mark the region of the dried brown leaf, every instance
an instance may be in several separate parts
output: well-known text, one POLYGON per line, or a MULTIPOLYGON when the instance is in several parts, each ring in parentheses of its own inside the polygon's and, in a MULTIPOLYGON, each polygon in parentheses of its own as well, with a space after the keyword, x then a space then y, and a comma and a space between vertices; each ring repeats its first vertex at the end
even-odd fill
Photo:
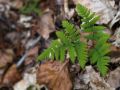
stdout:
POLYGON ((49 89, 54 90, 71 90, 72 88, 72 84, 70 78, 69 72, 68 69, 68 65, 66 65, 66 62, 64 63, 63 64, 58 61, 48 61, 43 64, 39 66, 37 73, 37 81, 40 85, 43 84, 47 85, 49 89))
POLYGON ((5 50, 0 50, 0 68, 1 68, 5 67, 8 63, 12 63, 13 62, 14 54, 13 50, 9 49, 5 50))
POLYGON ((6 84, 7 84, 10 85, 8 84, 12 85, 19 81, 21 79, 21 75, 17 68, 15 64, 11 66, 5 74, 3 78, 3 82, 1 83, 6 84))
POLYGON ((49 12, 45 12, 42 16, 41 15, 40 22, 38 22, 37 32, 45 39, 48 39, 50 34, 51 33, 55 31, 55 27, 52 16, 52 12, 48 11, 49 12))
POLYGON ((110 72, 108 77, 107 81, 110 85, 111 87, 118 88, 120 85, 120 67, 117 68, 113 71, 110 72))

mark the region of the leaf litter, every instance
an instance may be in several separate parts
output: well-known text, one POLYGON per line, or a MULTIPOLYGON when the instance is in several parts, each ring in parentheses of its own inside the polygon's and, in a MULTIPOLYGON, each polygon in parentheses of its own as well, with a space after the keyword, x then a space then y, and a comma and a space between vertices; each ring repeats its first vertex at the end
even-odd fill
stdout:
POLYGON ((119 8, 119 0, 70 0, 70 2, 67 0, 40 0, 38 4, 41 10, 42 14, 38 16, 34 13, 27 14, 25 15, 18 11, 26 4, 27 0, 0 0, 0 28, 1 26, 0 33, 0 90, 42 90, 43 87, 46 90, 119 90, 120 84, 119 73, 120 63, 119 46, 120 48, 119 42, 120 44, 119 37, 119 23, 120 19, 119 8), (80 3, 84 5, 88 8, 100 15, 100 21, 96 24, 102 24, 107 26, 106 33, 110 34, 113 40, 111 43, 111 50, 110 54, 111 58, 110 65, 110 70, 107 76, 103 78, 99 74, 92 66, 87 66, 81 73, 81 69, 78 64, 71 65, 70 62, 66 62, 62 63, 58 61, 54 61, 36 62, 37 57, 45 48, 49 47, 50 42, 55 38, 56 38, 55 33, 58 29, 61 29, 61 22, 63 19, 67 19, 76 24, 76 27, 80 23, 75 13, 76 13, 74 9, 76 4, 80 3))

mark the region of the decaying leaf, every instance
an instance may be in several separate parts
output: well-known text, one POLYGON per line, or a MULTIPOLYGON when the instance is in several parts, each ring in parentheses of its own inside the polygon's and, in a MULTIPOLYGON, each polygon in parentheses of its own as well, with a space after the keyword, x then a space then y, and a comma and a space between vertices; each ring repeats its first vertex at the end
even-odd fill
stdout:
POLYGON ((91 88, 93 89, 91 90, 115 90, 113 86, 112 88, 102 77, 101 78, 99 74, 95 72, 95 71, 91 66, 87 66, 86 69, 86 71, 84 75, 83 76, 83 80, 87 83, 85 84, 89 83, 91 88))
POLYGON ((5 84, 12 85, 19 81, 21 79, 21 75, 17 68, 15 64, 11 66, 5 74, 3 78, 3 79, 2 83, 5 84))
POLYGON ((50 11, 46 11, 40 18, 40 22, 38 22, 38 26, 37 31, 43 38, 47 40, 49 37, 50 33, 54 32, 55 31, 55 27, 52 16, 52 12, 50 11))
POLYGON ((8 63, 12 63, 13 62, 14 54, 13 50, 9 49, 5 49, 7 50, 0 50, 0 68, 4 68, 8 63))
POLYGON ((113 71, 110 72, 108 77, 107 81, 110 85, 111 87, 118 88, 120 85, 120 67, 117 68, 113 71))
POLYGON ((48 61, 43 64, 39 66, 37 73, 37 80, 38 84, 43 85, 41 84, 47 85, 49 89, 54 90, 70 90, 72 89, 72 85, 69 74, 68 67, 66 63, 67 62, 63 63, 63 64, 58 61, 48 61))

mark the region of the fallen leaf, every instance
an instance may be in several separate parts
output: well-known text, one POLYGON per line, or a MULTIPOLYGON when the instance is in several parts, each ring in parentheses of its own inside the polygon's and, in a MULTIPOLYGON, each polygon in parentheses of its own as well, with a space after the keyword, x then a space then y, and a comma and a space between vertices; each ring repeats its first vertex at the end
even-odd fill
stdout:
POLYGON ((110 72, 108 77, 107 81, 110 85, 111 87, 118 88, 120 85, 120 67, 117 68, 113 71, 110 72))
POLYGON ((70 75, 68 70, 68 66, 65 61, 65 63, 63 63, 63 64, 58 61, 48 61, 43 64, 39 66, 37 73, 37 81, 39 85, 40 85, 44 84, 48 86, 49 89, 54 90, 71 90, 72 88, 72 83, 70 79, 70 75))
POLYGON ((103 77, 101 77, 99 73, 94 70, 92 66, 86 66, 85 71, 81 73, 78 73, 75 77, 73 84, 74 84, 74 90, 115 90, 115 88, 110 86, 109 83, 107 83, 103 77))
POLYGON ((17 82, 22 78, 21 75, 21 74, 18 70, 15 64, 13 65, 8 69, 3 78, 3 79, 2 83, 5 84, 9 85, 13 85, 17 82))
MULTIPOLYGON (((50 33, 54 32, 55 30, 55 26, 53 21, 52 14, 50 11, 45 12, 42 16, 41 16, 37 26, 37 31, 43 38, 47 40, 49 37, 50 33)), ((36 27, 36 26, 35 25, 35 27, 36 27)))
POLYGON ((7 64, 12 63, 14 58, 14 54, 13 50, 9 49, 5 49, 7 50, 0 50, 0 68, 4 68, 7 64))
POLYGON ((86 69, 86 71, 82 78, 83 78, 83 79, 86 84, 89 83, 89 87, 90 86, 92 90, 115 90, 113 86, 112 88, 100 75, 100 74, 95 71, 92 67, 93 66, 87 66, 86 69))

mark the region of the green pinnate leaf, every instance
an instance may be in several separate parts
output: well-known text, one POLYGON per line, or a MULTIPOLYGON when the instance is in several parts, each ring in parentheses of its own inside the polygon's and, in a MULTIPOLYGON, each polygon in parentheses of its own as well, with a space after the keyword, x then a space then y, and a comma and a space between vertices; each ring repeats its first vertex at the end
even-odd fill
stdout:
POLYGON ((68 47, 68 52, 71 60, 73 64, 75 62, 76 54, 75 48, 71 45, 68 47))

